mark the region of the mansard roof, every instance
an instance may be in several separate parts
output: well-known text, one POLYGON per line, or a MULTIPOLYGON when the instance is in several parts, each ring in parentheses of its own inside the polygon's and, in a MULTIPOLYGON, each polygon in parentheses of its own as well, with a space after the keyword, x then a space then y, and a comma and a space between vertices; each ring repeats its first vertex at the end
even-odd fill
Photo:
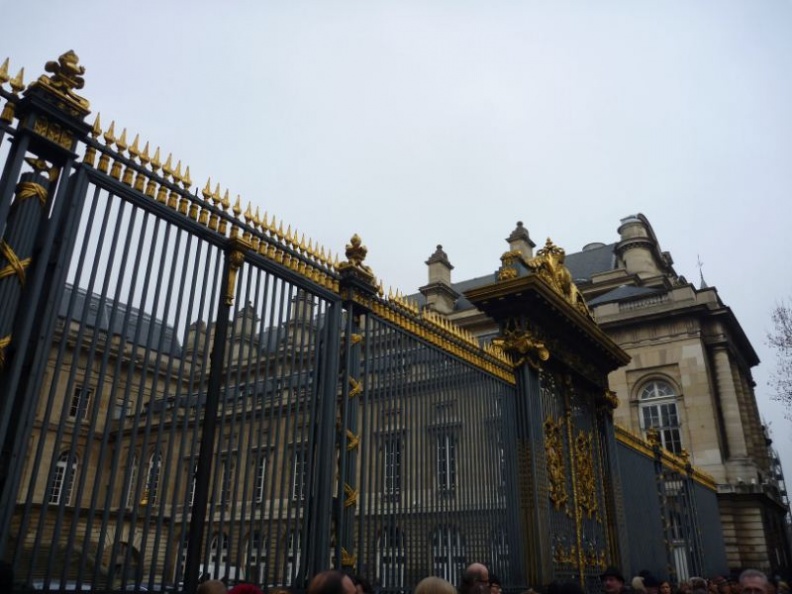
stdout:
POLYGON ((653 294, 664 293, 665 291, 657 289, 625 285, 621 285, 615 289, 597 297, 587 301, 589 306, 594 306, 606 303, 625 300, 635 297, 641 297, 653 294))
POLYGON ((138 343, 139 348, 147 348, 177 356, 181 356, 181 347, 173 327, 139 309, 106 297, 102 299, 101 295, 94 293, 89 294, 86 290, 67 284, 58 308, 58 317, 64 320, 69 319, 73 322, 113 335, 121 336, 125 341, 138 343))

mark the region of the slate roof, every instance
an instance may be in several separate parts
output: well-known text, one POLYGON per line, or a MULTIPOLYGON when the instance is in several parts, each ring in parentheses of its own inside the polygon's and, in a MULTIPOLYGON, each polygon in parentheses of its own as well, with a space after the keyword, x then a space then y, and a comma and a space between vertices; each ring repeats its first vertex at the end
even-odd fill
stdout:
POLYGON ((665 291, 650 288, 622 285, 613 290, 587 301, 589 306, 594 306, 606 303, 625 300, 633 297, 637 297, 660 293, 665 291))
POLYGON ((137 343, 143 350, 147 347, 155 351, 169 353, 175 356, 181 356, 181 346, 175 334, 174 328, 142 311, 123 303, 107 298, 102 302, 100 295, 93 293, 89 294, 84 290, 67 284, 58 309, 58 317, 64 320, 68 317, 76 323, 83 323, 87 327, 106 332, 111 335, 122 336, 127 342, 134 342, 137 335, 137 343), (74 299, 73 310, 69 311, 72 298, 74 299))
MULTIPOLYGON (((617 243, 611 243, 566 255, 565 264, 569 270, 574 280, 578 284, 588 282, 593 275, 614 269, 616 261, 614 250, 617 243)), ((458 282, 452 284, 453 289, 460 295, 455 304, 455 311, 464 311, 474 307, 463 295, 465 291, 487 285, 496 281, 496 274, 494 270, 491 274, 458 282)), ((419 293, 409 297, 417 301, 420 306, 425 305, 426 299, 423 294, 419 293)))

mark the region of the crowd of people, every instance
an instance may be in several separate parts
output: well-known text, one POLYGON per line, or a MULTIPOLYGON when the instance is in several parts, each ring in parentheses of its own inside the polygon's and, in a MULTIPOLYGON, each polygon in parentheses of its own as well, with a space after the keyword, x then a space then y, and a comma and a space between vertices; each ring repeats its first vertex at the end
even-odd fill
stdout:
MULTIPOLYGON (((717 576, 711 579, 694 577, 675 585, 668 580, 658 579, 649 571, 642 571, 628 583, 617 567, 609 567, 600 575, 601 589, 604 594, 792 594, 786 582, 769 579, 763 572, 752 569, 745 570, 738 576, 717 576)), ((473 563, 462 573, 459 586, 455 586, 448 581, 434 576, 423 578, 414 589, 414 594, 502 594, 502 585, 498 577, 490 573, 485 564, 473 563)), ((306 594, 374 594, 374 590, 369 582, 362 577, 331 570, 321 572, 312 578, 306 594)), ((197 594, 263 594, 262 590, 254 584, 238 584, 228 590, 223 582, 209 579, 198 586, 197 594)), ((555 581, 540 589, 542 594, 587 594, 577 581, 555 581)), ((290 594, 289 589, 277 588, 267 594, 290 594)), ((521 594, 541 594, 532 589, 521 594)))

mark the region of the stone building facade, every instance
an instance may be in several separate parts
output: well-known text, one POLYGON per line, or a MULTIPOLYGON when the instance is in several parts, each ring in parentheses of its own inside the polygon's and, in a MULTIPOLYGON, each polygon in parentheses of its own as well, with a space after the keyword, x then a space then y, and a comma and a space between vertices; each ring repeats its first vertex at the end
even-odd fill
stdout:
MULTIPOLYGON (((718 499, 729 565, 734 570, 750 566, 776 572, 790 567, 790 553, 785 526, 788 507, 782 478, 770 455, 769 440, 758 411, 751 370, 760 360, 732 310, 724 304, 717 290, 703 283, 698 288, 676 273, 670 253, 663 251, 646 216, 639 214, 621 219, 616 242, 587 244, 581 252, 566 254, 564 262, 601 328, 632 357, 629 364, 611 373, 608 381, 622 403, 614 414, 616 422, 631 432, 645 436, 649 430, 656 429, 662 446, 676 454, 688 455, 694 465, 712 476, 718 486, 718 499)), ((493 275, 452 282, 449 256, 439 246, 427 261, 428 282, 417 297, 422 305, 448 317, 486 341, 494 336, 498 328, 463 296, 465 292, 492 281, 493 275)), ((520 222, 507 239, 510 248, 503 258, 518 255, 528 265, 537 246, 520 222)))

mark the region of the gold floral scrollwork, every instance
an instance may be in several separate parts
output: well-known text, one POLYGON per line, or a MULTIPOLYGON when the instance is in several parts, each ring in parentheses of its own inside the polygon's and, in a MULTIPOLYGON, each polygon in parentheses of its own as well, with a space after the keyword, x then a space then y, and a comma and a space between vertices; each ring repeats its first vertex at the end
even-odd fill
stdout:
POLYGON ((356 556, 350 553, 343 547, 341 547, 341 562, 342 566, 347 567, 354 567, 356 564, 356 556))
POLYGON ((519 367, 526 362, 535 369, 540 369, 541 363, 548 360, 550 356, 550 352, 542 341, 538 340, 527 330, 506 330, 501 337, 496 338, 492 341, 495 346, 499 347, 506 352, 517 356, 514 366, 519 367))
POLYGON ((53 142, 62 147, 69 150, 71 149, 74 141, 74 136, 67 130, 61 126, 40 116, 34 123, 33 128, 34 133, 53 142))
POLYGON ((555 545, 553 552, 553 562, 557 565, 569 565, 575 567, 578 565, 578 557, 576 547, 573 543, 568 549, 560 545, 555 545))
POLYGON ((363 341, 363 337, 361 334, 357 334, 353 333, 350 338, 351 339, 350 341, 351 345, 355 345, 362 342, 363 341))
POLYGON ((348 397, 351 399, 359 395, 363 390, 362 383, 358 381, 354 378, 350 377, 349 380, 349 384, 350 388, 348 397))
POLYGON ((0 370, 4 369, 6 361, 5 356, 5 352, 6 348, 10 345, 12 338, 12 334, 7 335, 7 336, 0 338, 0 370))
POLYGON ((360 437, 351 431, 352 430, 347 429, 346 433, 347 439, 347 451, 352 451, 358 448, 360 441, 360 437))
POLYGON ((548 479, 548 496, 556 510, 564 510, 569 499, 567 487, 564 459, 562 432, 563 426, 563 420, 554 421, 549 415, 544 422, 544 441, 548 479))
POLYGON ((662 443, 661 445, 659 430, 655 427, 649 427, 646 431, 646 440, 652 448, 656 448, 661 447, 662 443))
POLYGON ((17 200, 22 201, 32 198, 36 198, 42 206, 46 206, 46 202, 48 195, 47 189, 44 188, 41 184, 27 181, 25 182, 20 182, 16 187, 15 191, 17 200))
POLYGON ((569 303, 583 314, 593 320, 593 317, 582 294, 573 281, 572 276, 565 264, 565 249, 555 245, 549 237, 544 247, 538 250, 536 257, 528 259, 525 264, 544 280, 569 303))
POLYGON ((593 435, 580 431, 575 440, 575 457, 577 478, 576 483, 576 501, 582 517, 585 513, 590 518, 599 517, 598 491, 594 471, 593 446, 593 435))
POLYGON ((620 401, 615 391, 609 390, 605 390, 603 397, 606 404, 613 410, 619 407, 620 401))
POLYGON ((229 255, 229 264, 228 281, 225 299, 225 303, 230 306, 233 305, 235 294, 237 273, 244 261, 244 253, 240 250, 232 250, 229 255))
POLYGON ((595 567, 601 570, 606 569, 606 555, 604 550, 597 551, 593 543, 592 543, 586 552, 584 558, 586 566, 591 567, 595 567))
POLYGON ((359 492, 347 483, 344 484, 344 490, 346 497, 344 501, 344 507, 349 508, 357 505, 359 492))
POLYGON ((501 257, 502 264, 498 272, 497 277, 498 282, 512 279, 518 277, 518 270, 516 265, 522 258, 520 251, 507 251, 501 257))
POLYGON ((7 244, 4 240, 0 240, 0 255, 7 260, 8 264, 0 270, 0 279, 16 275, 19 281, 20 285, 24 285, 26 281, 26 270, 32 262, 31 258, 20 259, 11 246, 7 244))

